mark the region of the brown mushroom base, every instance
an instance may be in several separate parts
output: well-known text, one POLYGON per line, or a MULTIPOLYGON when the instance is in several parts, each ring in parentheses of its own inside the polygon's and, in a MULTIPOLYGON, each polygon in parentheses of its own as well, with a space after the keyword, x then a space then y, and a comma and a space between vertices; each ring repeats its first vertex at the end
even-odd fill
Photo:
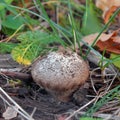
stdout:
POLYGON ((70 101, 70 97, 71 97, 74 91, 73 92, 69 90, 70 91, 55 91, 57 92, 53 91, 49 91, 53 97, 57 100, 62 102, 66 102, 70 101))
POLYGON ((36 83, 38 84, 42 86, 42 87, 46 89, 47 92, 51 94, 54 98, 55 100, 63 102, 67 102, 71 100, 72 97, 71 97, 75 91, 79 89, 83 83, 81 83, 81 81, 79 86, 77 82, 76 86, 75 84, 68 85, 70 86, 63 84, 65 85, 51 86, 51 84, 46 84, 39 82, 40 83, 36 83))

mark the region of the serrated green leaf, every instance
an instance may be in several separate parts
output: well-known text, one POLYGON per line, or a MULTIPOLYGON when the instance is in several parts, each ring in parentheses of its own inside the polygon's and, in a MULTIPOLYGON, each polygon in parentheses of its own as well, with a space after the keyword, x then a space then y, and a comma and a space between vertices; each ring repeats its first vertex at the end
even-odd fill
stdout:
POLYGON ((82 26, 81 30, 82 34, 86 35, 98 32, 100 32, 102 28, 102 25, 99 18, 98 19, 98 15, 95 9, 95 5, 93 4, 92 0, 87 0, 86 3, 87 1, 86 6, 86 10, 84 14, 82 22, 82 26))
POLYGON ((4 42, 0 43, 0 53, 10 53, 12 50, 16 45, 15 43, 2 43, 4 42))
POLYGON ((24 19, 21 17, 14 18, 16 17, 12 15, 8 15, 4 21, 2 23, 3 26, 7 28, 9 28, 15 30, 19 28, 23 23, 24 25, 24 19))
POLYGON ((48 44, 51 43, 56 42, 56 37, 54 35, 50 35, 47 33, 39 31, 29 31, 27 32, 26 32, 22 34, 17 38, 21 43, 12 50, 12 55, 13 59, 17 61, 18 63, 22 64, 27 65, 31 64, 32 61, 41 54, 43 53, 41 52, 45 52, 51 49, 48 48, 48 44))
POLYGON ((110 59, 111 59, 113 64, 120 69, 120 55, 116 54, 111 53, 113 54, 110 55, 110 59))

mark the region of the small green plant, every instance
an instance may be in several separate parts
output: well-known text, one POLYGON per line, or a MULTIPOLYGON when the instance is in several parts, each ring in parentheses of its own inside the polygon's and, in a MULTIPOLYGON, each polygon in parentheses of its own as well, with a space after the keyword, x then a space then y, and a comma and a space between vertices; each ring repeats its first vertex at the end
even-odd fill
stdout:
POLYGON ((6 42, 2 42, 4 43, 0 43, 0 53, 4 54, 5 53, 11 53, 12 49, 16 46, 17 46, 17 44, 9 42, 10 43, 6 42))
POLYGON ((30 65, 32 61, 40 55, 44 54, 50 50, 55 48, 55 47, 53 48, 49 46, 50 43, 54 43, 60 41, 62 42, 62 40, 58 40, 58 37, 56 40, 56 36, 53 34, 49 34, 45 32, 37 31, 30 31, 23 33, 16 38, 18 39, 20 43, 15 47, 13 48, 12 53, 13 59, 17 61, 18 63, 26 65, 30 65))

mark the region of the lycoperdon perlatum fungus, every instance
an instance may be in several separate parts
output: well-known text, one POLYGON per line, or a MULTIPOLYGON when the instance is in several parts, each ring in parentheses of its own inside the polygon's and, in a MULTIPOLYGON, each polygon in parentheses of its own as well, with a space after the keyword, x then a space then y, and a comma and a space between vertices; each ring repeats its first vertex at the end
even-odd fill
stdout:
POLYGON ((87 79, 89 75, 89 69, 88 65, 80 56, 75 53, 68 54, 60 52, 52 52, 47 55, 41 58, 40 58, 33 64, 31 72, 33 79, 36 83, 44 88, 60 101, 68 101, 73 92, 79 88, 82 84, 84 84, 87 79))

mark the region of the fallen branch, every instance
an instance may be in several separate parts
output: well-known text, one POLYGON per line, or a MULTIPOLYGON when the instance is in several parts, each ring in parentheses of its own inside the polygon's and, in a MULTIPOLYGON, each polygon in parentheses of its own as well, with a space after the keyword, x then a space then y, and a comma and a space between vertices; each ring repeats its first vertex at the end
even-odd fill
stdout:
POLYGON ((19 72, 7 71, 7 68, 5 72, 5 69, 4 71, 0 70, 0 74, 3 74, 7 76, 12 77, 23 80, 27 81, 31 79, 32 78, 30 74, 24 73, 19 72))

